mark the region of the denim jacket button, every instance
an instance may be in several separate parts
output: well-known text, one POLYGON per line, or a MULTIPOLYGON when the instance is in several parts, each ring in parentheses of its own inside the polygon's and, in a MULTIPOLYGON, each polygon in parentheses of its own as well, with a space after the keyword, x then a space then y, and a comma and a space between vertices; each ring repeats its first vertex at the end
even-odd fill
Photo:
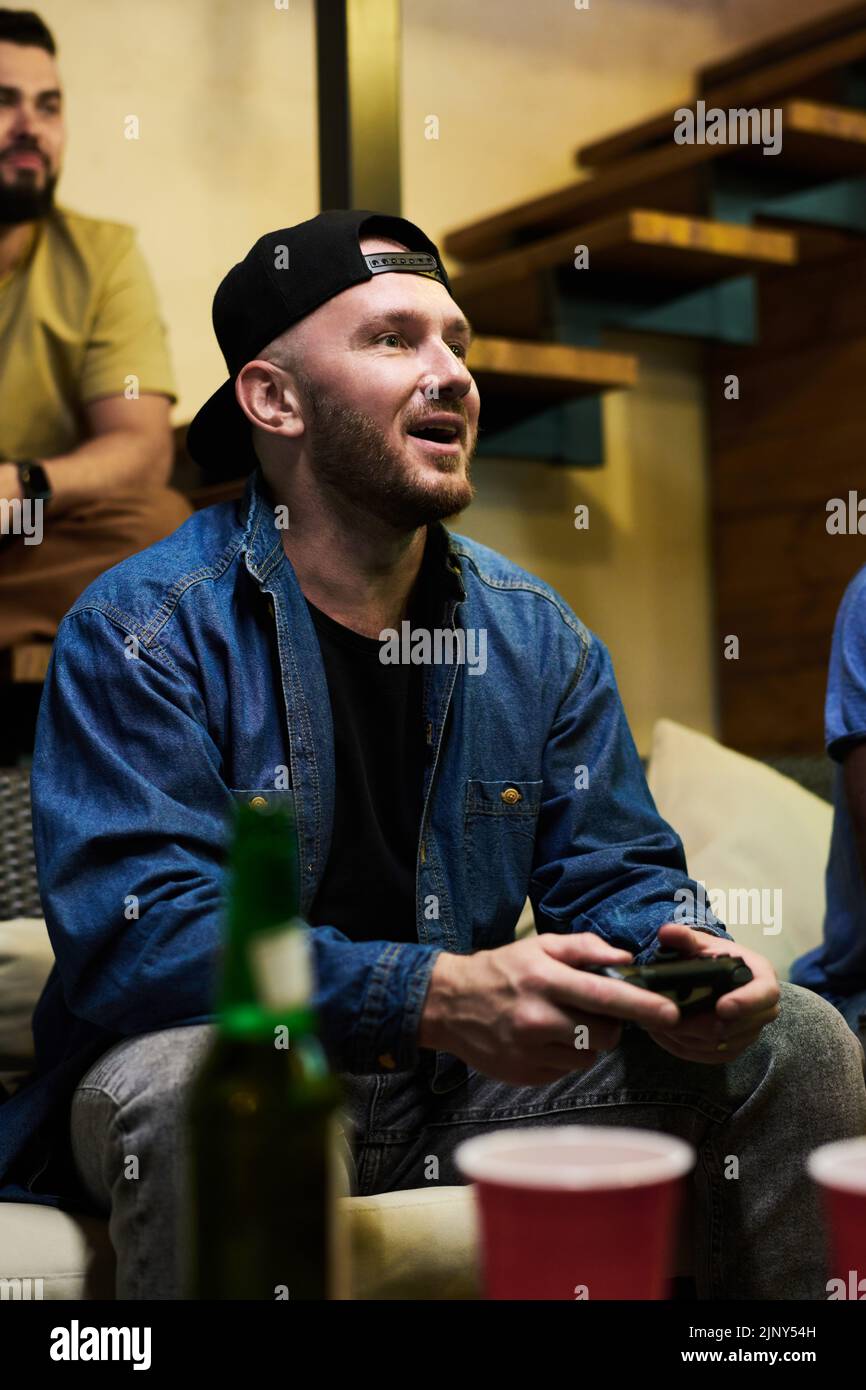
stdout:
POLYGON ((260 809, 266 807, 268 803, 266 798, 260 795, 256 795, 250 799, 249 806, 254 809, 260 809))
POLYGON ((510 787, 501 792, 501 799, 508 804, 512 805, 522 799, 522 795, 515 787, 510 787))
POLYGON ((395 1069, 396 1063, 391 1053, 384 1053, 377 1058, 380 1065, 388 1069, 395 1069))

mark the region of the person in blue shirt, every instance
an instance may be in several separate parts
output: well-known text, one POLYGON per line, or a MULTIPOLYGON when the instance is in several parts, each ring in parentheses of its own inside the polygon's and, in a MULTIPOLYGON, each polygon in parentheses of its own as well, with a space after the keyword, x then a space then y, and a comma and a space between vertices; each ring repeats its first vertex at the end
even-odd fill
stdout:
POLYGON ((862 567, 849 583, 836 614, 831 649, 825 707, 825 749, 833 763, 833 827, 825 877, 826 905, 822 943, 796 960, 789 975, 792 981, 817 992, 838 1008, 854 1031, 866 1037, 866 566, 862 567))
POLYGON ((56 962, 33 1019, 37 1072, 0 1110, 0 1199, 77 1207, 109 1217, 120 1298, 181 1297, 186 1165, 185 1096, 211 1035, 231 798, 293 806, 299 834, 300 912, 314 929, 315 1005, 328 1054, 345 1087, 346 1188, 362 1194, 465 1181, 453 1159, 459 1141, 498 1126, 603 1123, 666 1130, 698 1151, 689 1191, 699 1297, 825 1298, 824 1219, 805 1159, 817 1144, 866 1132, 863 1052, 836 1010, 812 992, 778 982, 769 960, 733 942, 688 873, 680 837, 656 810, 624 712, 608 649, 548 583, 442 522, 470 504, 481 397, 467 362, 471 329, 454 300, 436 246, 406 218, 338 209, 263 236, 216 290, 213 318, 229 377, 191 423, 189 449, 215 477, 251 469, 243 498, 201 510, 171 536, 110 570, 87 589, 60 624, 40 708, 31 784, 39 885, 56 962), (697 1019, 635 985, 589 973, 590 964, 652 961, 661 946, 690 956, 741 955, 754 977, 697 1019), (515 926, 528 895, 538 933, 515 941, 515 926))

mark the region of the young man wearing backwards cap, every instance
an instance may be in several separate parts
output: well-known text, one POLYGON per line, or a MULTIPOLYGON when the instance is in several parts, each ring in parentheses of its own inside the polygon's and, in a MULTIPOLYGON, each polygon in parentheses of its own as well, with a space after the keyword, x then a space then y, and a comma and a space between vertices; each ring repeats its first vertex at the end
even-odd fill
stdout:
POLYGON ((452 1155, 460 1139, 512 1124, 610 1123, 665 1129, 699 1149, 692 1190, 698 1296, 825 1298, 823 1225, 804 1159, 816 1144, 866 1130, 863 1054, 851 1030, 825 1000, 778 981, 764 957, 733 944, 687 873, 681 841, 656 810, 624 715, 607 649, 550 586, 490 549, 441 525, 473 500, 469 467, 478 432, 479 393, 465 362, 470 335, 433 242, 405 218, 336 210, 262 237, 216 291, 213 322, 230 374, 190 426, 189 448, 215 478, 252 469, 242 502, 214 506, 91 584, 60 625, 41 709, 32 784, 39 881, 57 961, 34 1018, 39 1074, 0 1110, 0 1172, 10 1199, 89 1206, 110 1214, 120 1298, 180 1296, 176 1233, 183 1201, 183 1099, 209 1040, 229 798, 287 798, 295 807, 300 845, 301 913, 315 928, 316 1003, 326 1046, 346 1088, 347 1129, 356 1137, 346 1179, 361 1194, 422 1187, 434 1152, 441 1184, 461 1183, 452 1155), (659 996, 586 972, 588 964, 649 960, 661 945, 699 956, 737 951, 755 978, 691 1022, 659 996), (514 942, 514 927, 528 893, 539 934, 514 942), (427 661, 407 659, 403 625, 428 636, 427 661), (139 1181, 125 1181, 124 1154, 139 1156, 139 1181))

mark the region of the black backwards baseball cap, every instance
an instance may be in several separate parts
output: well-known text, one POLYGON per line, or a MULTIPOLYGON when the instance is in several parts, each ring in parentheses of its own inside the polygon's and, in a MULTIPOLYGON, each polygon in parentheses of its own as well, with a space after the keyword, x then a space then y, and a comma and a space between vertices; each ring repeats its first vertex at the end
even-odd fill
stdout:
POLYGON ((209 479, 230 479, 252 470, 258 463, 252 446, 250 423, 235 399, 235 381, 239 371, 281 333, 337 294, 384 272, 414 273, 440 281, 450 293, 450 283, 436 246, 415 224, 402 217, 355 209, 326 210, 303 223, 264 234, 253 246, 244 259, 227 273, 214 295, 212 314, 213 327, 230 375, 193 418, 187 433, 187 449, 209 479), (408 246, 409 250, 361 254, 360 237, 386 237, 408 246))

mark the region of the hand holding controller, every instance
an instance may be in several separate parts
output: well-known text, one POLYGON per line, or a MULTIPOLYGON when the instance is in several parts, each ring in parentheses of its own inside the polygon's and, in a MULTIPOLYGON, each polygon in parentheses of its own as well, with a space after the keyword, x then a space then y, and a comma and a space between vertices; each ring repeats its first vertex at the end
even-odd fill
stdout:
POLYGON ((625 982, 667 997, 675 1004, 684 1018, 714 1009, 716 1001, 723 995, 753 980, 753 972, 741 957, 726 955, 715 955, 707 957, 686 957, 673 950, 659 950, 651 963, 642 965, 628 964, 603 964, 580 967, 590 972, 625 982))

